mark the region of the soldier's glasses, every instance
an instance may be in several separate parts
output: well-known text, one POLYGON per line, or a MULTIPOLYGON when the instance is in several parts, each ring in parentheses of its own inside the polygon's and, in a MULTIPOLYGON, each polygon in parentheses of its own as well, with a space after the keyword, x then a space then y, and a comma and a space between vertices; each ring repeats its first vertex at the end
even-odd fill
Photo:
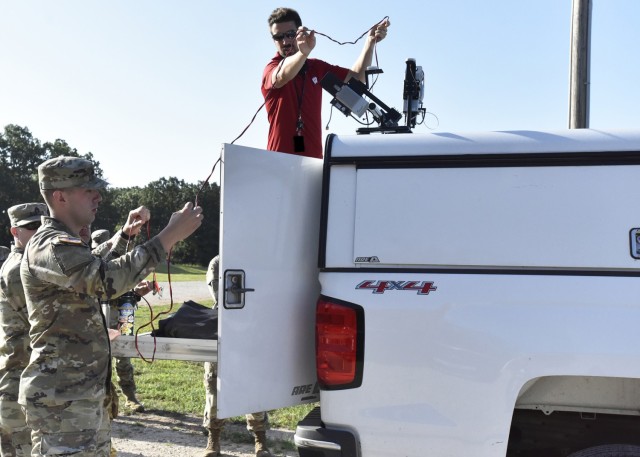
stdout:
POLYGON ((272 35, 273 40, 276 41, 281 41, 286 38, 287 39, 291 39, 295 37, 298 31, 294 30, 290 30, 281 34, 272 35))
POLYGON ((23 228, 27 230, 33 231, 37 230, 41 225, 41 222, 37 221, 24 225, 20 227, 23 228))

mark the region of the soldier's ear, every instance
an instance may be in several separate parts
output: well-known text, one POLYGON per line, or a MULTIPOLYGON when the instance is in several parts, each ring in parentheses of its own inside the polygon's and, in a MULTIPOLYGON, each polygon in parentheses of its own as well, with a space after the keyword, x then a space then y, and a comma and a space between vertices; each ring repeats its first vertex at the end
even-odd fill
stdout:
POLYGON ((15 238, 17 238, 18 229, 17 228, 12 226, 11 228, 10 226, 10 231, 11 235, 15 238))
POLYGON ((67 201, 66 194, 63 190, 59 189, 57 189, 52 193, 52 197, 54 202, 65 202, 67 201))

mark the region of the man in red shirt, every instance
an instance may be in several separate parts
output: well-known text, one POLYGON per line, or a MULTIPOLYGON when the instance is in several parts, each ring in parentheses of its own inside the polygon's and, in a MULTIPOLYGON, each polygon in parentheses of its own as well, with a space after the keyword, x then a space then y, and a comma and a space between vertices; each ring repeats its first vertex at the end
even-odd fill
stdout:
POLYGON ((389 21, 385 21, 371 28, 360 55, 350 70, 346 68, 329 64, 321 60, 308 57, 316 44, 315 32, 302 26, 301 18, 295 10, 288 8, 276 8, 268 18, 271 35, 278 53, 266 66, 263 75, 261 88, 265 101, 269 123, 268 150, 319 158, 323 157, 321 112, 322 90, 321 81, 327 72, 332 72, 340 79, 346 81, 354 77, 365 83, 365 70, 371 63, 375 44, 386 37, 389 21))

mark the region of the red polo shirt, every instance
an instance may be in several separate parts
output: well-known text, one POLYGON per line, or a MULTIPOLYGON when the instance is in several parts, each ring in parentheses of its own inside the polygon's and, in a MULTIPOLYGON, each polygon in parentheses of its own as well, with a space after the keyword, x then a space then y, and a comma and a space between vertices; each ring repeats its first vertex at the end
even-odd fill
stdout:
POLYGON ((323 157, 321 112, 322 90, 321 82, 326 73, 333 72, 341 81, 347 77, 349 70, 342 67, 331 65, 321 60, 311 59, 306 59, 306 70, 298 73, 295 78, 280 88, 273 88, 271 81, 271 75, 283 59, 278 53, 267 65, 264 69, 261 88, 265 103, 269 123, 268 150, 319 158, 323 157), (305 152, 294 152, 294 138, 297 134, 297 123, 299 110, 301 112, 303 124, 302 135, 304 139, 305 152))

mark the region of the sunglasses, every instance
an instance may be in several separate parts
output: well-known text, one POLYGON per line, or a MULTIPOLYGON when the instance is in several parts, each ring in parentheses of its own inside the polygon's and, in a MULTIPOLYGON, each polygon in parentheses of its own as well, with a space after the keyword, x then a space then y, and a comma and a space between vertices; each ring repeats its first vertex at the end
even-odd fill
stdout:
POLYGON ((295 37, 297 33, 297 31, 295 30, 291 30, 284 33, 275 35, 272 35, 273 40, 276 41, 281 41, 286 38, 287 39, 291 39, 295 37))
POLYGON ((20 227, 27 230, 34 231, 36 230, 41 226, 41 222, 36 221, 22 226, 20 227))

